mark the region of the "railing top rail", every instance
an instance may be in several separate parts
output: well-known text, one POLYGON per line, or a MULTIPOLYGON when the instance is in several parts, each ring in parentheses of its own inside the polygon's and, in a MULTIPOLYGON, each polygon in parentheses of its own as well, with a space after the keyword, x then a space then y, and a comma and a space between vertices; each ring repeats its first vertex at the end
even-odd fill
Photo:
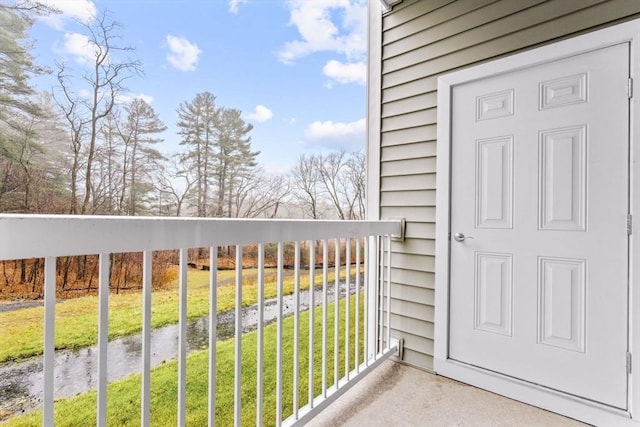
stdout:
POLYGON ((55 215, 0 214, 0 260, 95 254, 102 253, 133 252, 148 250, 160 250, 242 244, 313 240, 341 237, 359 237, 381 235, 401 235, 402 222, 398 220, 366 221, 326 220, 192 218, 55 215))

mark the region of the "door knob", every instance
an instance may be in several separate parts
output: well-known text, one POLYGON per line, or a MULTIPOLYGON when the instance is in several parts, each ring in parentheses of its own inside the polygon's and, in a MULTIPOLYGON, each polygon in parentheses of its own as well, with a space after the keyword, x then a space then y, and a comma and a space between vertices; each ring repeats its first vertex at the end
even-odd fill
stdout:
POLYGON ((456 240, 458 242, 462 242, 466 239, 472 239, 474 238, 470 236, 466 236, 462 233, 458 232, 454 234, 454 240, 456 240))

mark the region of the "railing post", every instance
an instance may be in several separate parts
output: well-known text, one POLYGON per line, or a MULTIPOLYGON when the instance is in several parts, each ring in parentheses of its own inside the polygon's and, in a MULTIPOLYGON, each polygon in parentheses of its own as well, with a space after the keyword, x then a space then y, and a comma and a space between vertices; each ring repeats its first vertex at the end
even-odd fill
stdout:
POLYGON ((145 427, 150 425, 150 380, 151 358, 151 332, 152 328, 151 319, 152 308, 151 304, 152 290, 152 251, 144 251, 143 256, 143 303, 142 326, 142 367, 141 390, 141 426, 145 427))
POLYGON ((54 425, 54 378, 55 356, 55 320, 56 298, 56 257, 46 257, 45 262, 44 285, 44 304, 45 308, 44 319, 44 333, 43 366, 44 376, 43 415, 42 422, 45 427, 54 425))
POLYGON ((180 251, 179 274, 179 327, 178 350, 178 406, 177 421, 179 427, 185 426, 186 422, 186 368, 187 346, 187 259, 188 249, 182 248, 180 251))
POLYGON ((351 279, 350 274, 350 255, 351 257, 350 246, 351 240, 348 238, 345 239, 346 248, 345 259, 346 257, 345 266, 345 287, 346 291, 345 300, 345 346, 344 350, 345 354, 345 375, 348 382, 350 374, 350 332, 351 334, 350 325, 350 297, 351 299, 350 290, 351 279))
POLYGON ((327 353, 328 347, 328 333, 327 329, 328 321, 328 240, 324 239, 323 242, 323 283, 322 306, 322 386, 322 394, 323 398, 327 398, 327 361, 328 357, 327 353))
POLYGON ((99 254, 99 290, 98 294, 99 298, 98 317, 99 317, 98 326, 98 380, 97 403, 97 427, 105 427, 107 423, 107 387, 108 383, 107 372, 108 363, 107 359, 108 349, 108 333, 109 311, 109 284, 110 278, 109 259, 110 255, 106 253, 99 254))
POLYGON ((300 243, 296 240, 294 244, 294 248, 295 252, 294 257, 294 326, 293 371, 293 394, 292 398, 293 402, 293 413, 294 419, 298 419, 299 379, 299 333, 300 321, 299 317, 300 307, 300 243))
POLYGON ((258 314, 257 337, 257 382, 256 405, 256 426, 261 426, 263 423, 263 408, 264 382, 263 378, 264 362, 264 278, 264 246, 261 242, 258 246, 258 314))
POLYGON ((315 330, 315 300, 314 296, 315 286, 315 241, 310 241, 309 258, 309 350, 308 389, 308 399, 310 408, 313 408, 314 390, 314 370, 315 366, 314 359, 315 348, 314 344, 315 330))
POLYGON ((339 298, 340 296, 340 239, 335 239, 334 242, 334 298, 334 384, 337 389, 339 386, 339 369, 340 365, 339 356, 339 326, 340 312, 339 314, 340 304, 339 298))
POLYGON ((355 312, 355 365, 356 373, 360 373, 360 324, 361 326, 360 316, 361 312, 360 305, 361 265, 361 237, 356 238, 356 252, 355 267, 356 271, 355 286, 356 303, 355 312))
POLYGON ((241 383, 242 369, 242 266, 243 257, 241 245, 236 245, 236 270, 235 277, 236 281, 235 318, 235 359, 234 363, 235 367, 234 384, 234 425, 237 427, 241 426, 242 392, 241 383))
POLYGON ((278 242, 277 257, 277 332, 276 371, 276 426, 280 426, 282 422, 283 404, 283 372, 282 368, 283 358, 283 283, 283 242, 278 242))
POLYGON ((216 380, 217 332, 217 278, 218 268, 217 263, 218 253, 218 247, 214 245, 209 248, 210 252, 209 262, 210 266, 209 287, 210 298, 209 305, 209 345, 208 372, 209 376, 208 381, 208 427, 215 427, 216 423, 216 414, 215 410, 216 404, 216 380))

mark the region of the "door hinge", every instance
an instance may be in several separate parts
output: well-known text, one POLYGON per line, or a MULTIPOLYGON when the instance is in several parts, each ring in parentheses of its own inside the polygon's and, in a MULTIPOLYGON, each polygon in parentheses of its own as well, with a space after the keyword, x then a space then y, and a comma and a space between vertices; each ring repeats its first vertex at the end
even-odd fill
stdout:
POLYGON ((632 356, 630 352, 627 352, 626 355, 626 365, 627 373, 630 374, 631 374, 632 370, 632 356))
POLYGON ((633 78, 629 78, 628 81, 628 88, 627 86, 628 97, 629 99, 633 98, 633 78))
POLYGON ((627 234, 630 235, 632 234, 632 216, 633 215, 629 214, 627 216, 627 234))

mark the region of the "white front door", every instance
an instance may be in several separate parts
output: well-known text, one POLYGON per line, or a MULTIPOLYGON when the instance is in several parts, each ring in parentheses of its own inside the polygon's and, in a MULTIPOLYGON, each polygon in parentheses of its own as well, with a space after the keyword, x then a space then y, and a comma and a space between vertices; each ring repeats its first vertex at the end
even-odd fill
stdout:
POLYGON ((625 43, 552 62, 455 86, 451 96, 451 173, 449 355, 450 359, 622 409, 627 408, 628 243, 627 220, 629 193, 629 103, 627 89, 629 73, 629 45, 625 43))

